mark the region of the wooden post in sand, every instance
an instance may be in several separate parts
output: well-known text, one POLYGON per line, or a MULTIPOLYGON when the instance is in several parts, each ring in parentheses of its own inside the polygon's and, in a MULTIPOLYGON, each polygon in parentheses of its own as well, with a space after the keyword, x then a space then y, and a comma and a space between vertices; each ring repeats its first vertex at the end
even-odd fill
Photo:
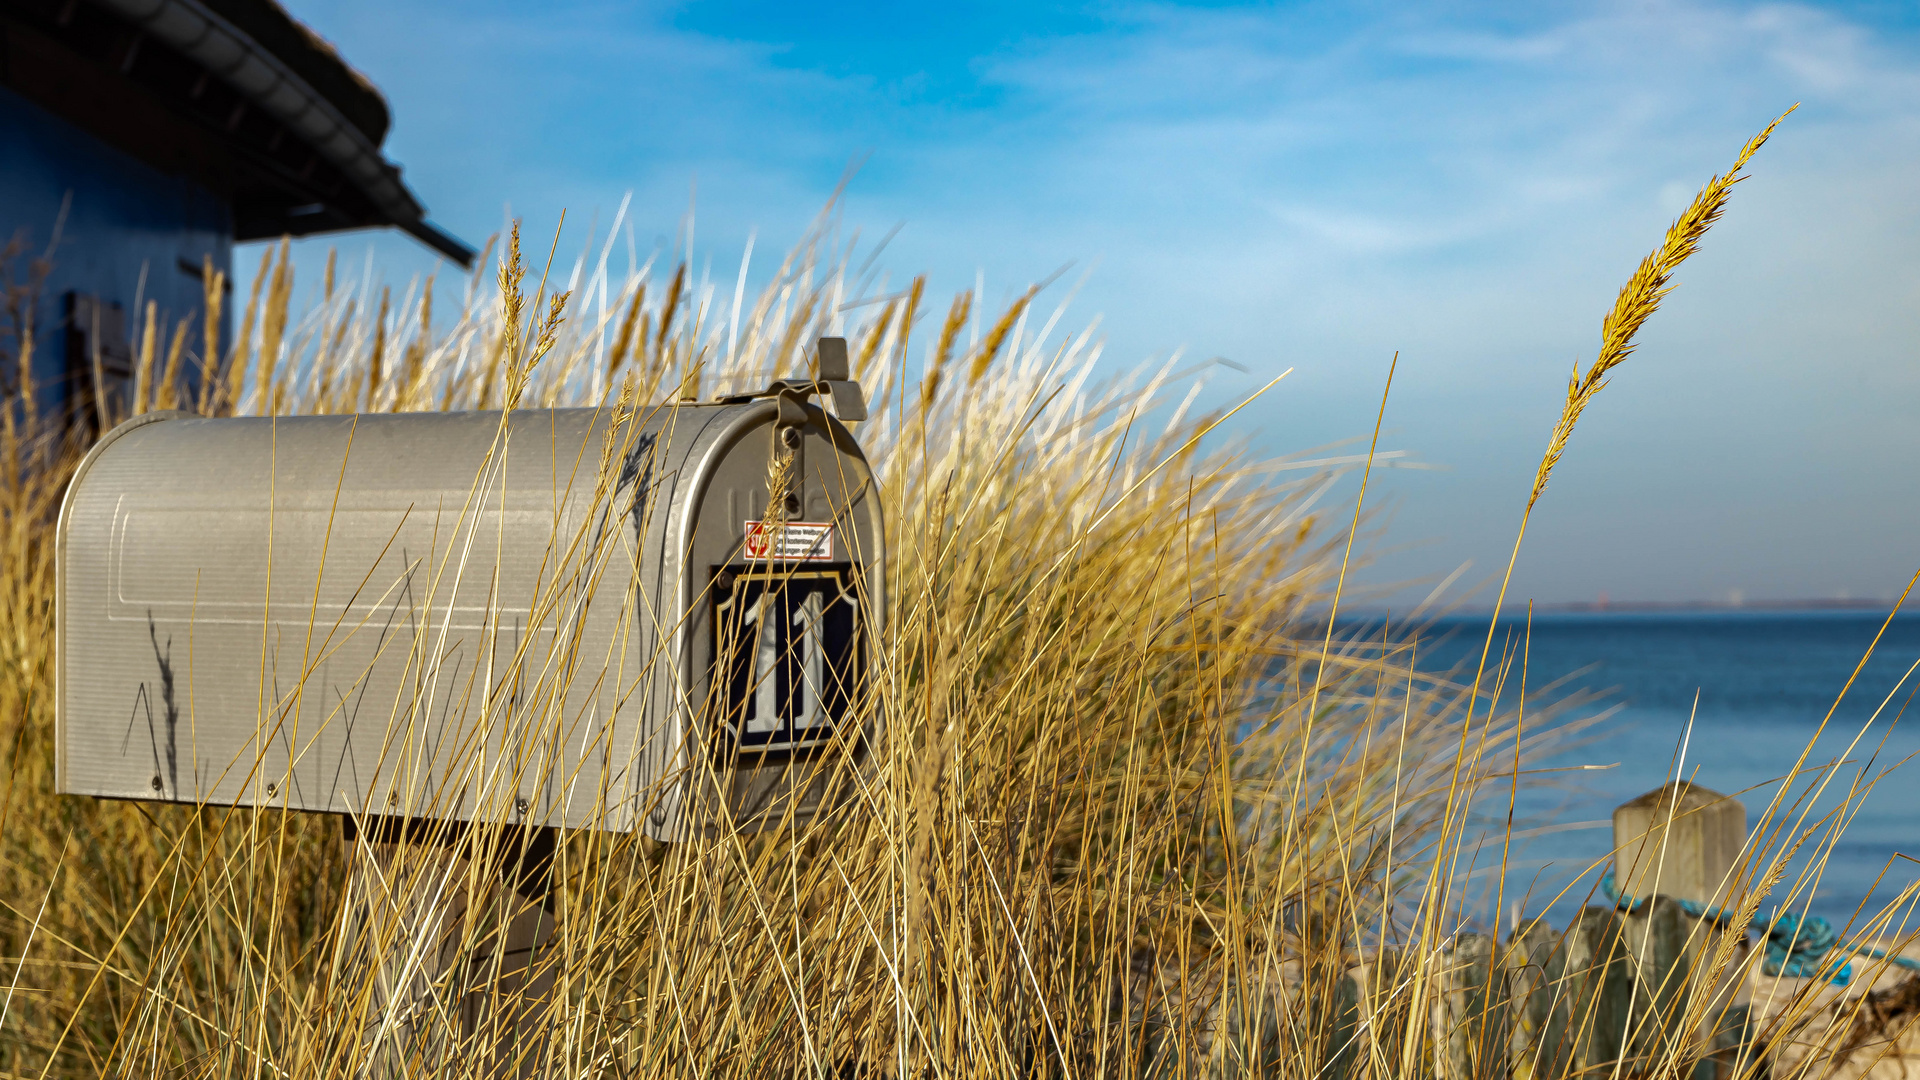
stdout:
POLYGON ((1745 807, 1739 801, 1687 781, 1679 781, 1647 793, 1616 808, 1613 815, 1615 847, 1614 876, 1618 893, 1643 901, 1657 895, 1698 902, 1710 908, 1725 908, 1746 837, 1745 807))
MULTIPOLYGON (((1627 802, 1614 810, 1614 881, 1617 895, 1632 905, 1622 919, 1635 987, 1623 1057, 1650 1059, 1666 1058, 1684 1047, 1714 1060, 1714 1074, 1729 1077, 1747 1033, 1746 929, 1724 928, 1712 919, 1688 915, 1677 901, 1690 901, 1709 912, 1734 909, 1743 884, 1738 874, 1746 838, 1745 806, 1737 800, 1687 781, 1677 781, 1627 802), (1730 958, 1721 971, 1711 970, 1725 934, 1738 936, 1730 958)), ((1695 1080, 1712 1080, 1702 1072, 1695 1080)))
POLYGON ((362 1028, 371 1076, 405 1076, 414 1062, 465 1060, 476 1066, 476 1075, 504 1080, 541 1074, 556 981, 553 957, 539 954, 556 925, 545 903, 551 894, 552 830, 533 830, 482 846, 467 829, 389 827, 353 840, 348 896, 349 939, 372 969, 362 1028))

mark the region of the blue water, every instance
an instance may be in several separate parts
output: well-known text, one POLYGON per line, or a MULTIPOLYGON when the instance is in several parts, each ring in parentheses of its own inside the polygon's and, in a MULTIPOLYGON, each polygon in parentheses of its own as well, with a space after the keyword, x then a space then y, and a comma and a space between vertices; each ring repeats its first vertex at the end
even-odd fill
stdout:
MULTIPOLYGON (((1520 843, 1506 877, 1506 903, 1531 894, 1525 910, 1538 914, 1569 882, 1578 884, 1552 911, 1563 915, 1587 899, 1598 874, 1579 876, 1611 850, 1610 812, 1617 805, 1680 776, 1744 801, 1750 826, 1758 820, 1879 631, 1885 614, 1851 611, 1808 613, 1561 614, 1534 617, 1530 640, 1529 687, 1571 675, 1564 688, 1603 691, 1606 697, 1575 715, 1592 717, 1610 706, 1618 709, 1533 768, 1613 764, 1605 770, 1541 774, 1519 804, 1516 831, 1551 825, 1563 827, 1520 843)), ((1808 766, 1842 760, 1809 822, 1835 807, 1856 780, 1879 778, 1830 853, 1812 895, 1811 910, 1841 925, 1864 903, 1876 911, 1916 878, 1920 864, 1895 857, 1896 851, 1920 859, 1920 760, 1900 764, 1920 751, 1920 709, 1901 719, 1920 674, 1901 680, 1920 657, 1920 617, 1896 617, 1815 744, 1808 766)), ((1440 671, 1477 660, 1486 632, 1486 617, 1445 620, 1422 632, 1422 667, 1440 671)), ((1481 870, 1479 918, 1493 920, 1491 894, 1498 870, 1481 870)), ((1481 824, 1505 823, 1505 798, 1483 800, 1481 824)), ((1498 631, 1520 641, 1525 620, 1510 619, 1498 631)), ((1796 796, 1824 774, 1803 774, 1791 787, 1796 796)), ((1480 867, 1498 867, 1497 845, 1479 855, 1480 867)))

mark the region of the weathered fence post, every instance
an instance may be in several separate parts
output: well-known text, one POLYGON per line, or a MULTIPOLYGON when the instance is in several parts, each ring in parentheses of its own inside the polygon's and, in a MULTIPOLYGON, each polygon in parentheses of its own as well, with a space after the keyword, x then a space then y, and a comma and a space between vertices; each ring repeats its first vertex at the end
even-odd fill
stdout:
POLYGON ((1564 955, 1560 947, 1560 935, 1536 918, 1515 930, 1502 953, 1512 1008, 1509 1065, 1513 1077, 1545 1078, 1558 1049, 1566 1037, 1569 1009, 1563 993, 1564 955))
POLYGON ((1740 801, 1686 781, 1678 781, 1629 801, 1614 810, 1615 880, 1619 894, 1643 901, 1658 895, 1697 902, 1710 908, 1724 908, 1735 883, 1733 875, 1746 840, 1745 807, 1740 801))
POLYGON ((1509 1050, 1509 1011, 1506 969, 1495 961, 1495 938, 1475 933, 1461 933, 1439 953, 1434 979, 1431 1016, 1436 1072, 1442 1080, 1465 1080, 1505 1074, 1509 1050))
POLYGON ((1690 902, 1698 912, 1726 911, 1737 904, 1738 871, 1746 838, 1745 808, 1740 801, 1683 780, 1631 800, 1614 810, 1614 884, 1623 904, 1631 904, 1623 921, 1635 985, 1625 1055, 1668 1059, 1688 1046, 1703 1059, 1694 1080, 1729 1074, 1746 1028, 1745 928, 1724 929, 1711 919, 1689 914, 1678 901, 1690 902), (1725 971, 1711 970, 1725 933, 1739 936, 1725 971))
POLYGON ((1541 1072, 1542 1077, 1580 1076, 1589 1077, 1610 1073, 1614 1063, 1625 1056, 1625 1042, 1632 991, 1630 963, 1622 920, 1612 908, 1589 906, 1577 914, 1562 937, 1560 995, 1568 1004, 1568 1023, 1559 1045, 1542 1057, 1552 1065, 1541 1072))
MULTIPOLYGON (((1387 946, 1348 972, 1356 1007, 1353 1017, 1357 1036, 1348 1076, 1378 1077, 1421 1074, 1428 1062, 1421 1022, 1407 1006, 1411 983, 1417 975, 1415 954, 1387 946)), ((1328 1080, 1340 1080, 1336 1074, 1328 1080)))

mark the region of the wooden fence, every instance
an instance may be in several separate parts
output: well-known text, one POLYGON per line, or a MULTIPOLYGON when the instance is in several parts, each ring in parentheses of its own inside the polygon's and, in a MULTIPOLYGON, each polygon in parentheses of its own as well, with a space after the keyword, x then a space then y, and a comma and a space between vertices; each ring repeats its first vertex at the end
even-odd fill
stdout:
MULTIPOLYGON (((1538 920, 1522 923, 1503 944, 1481 934, 1461 933, 1433 958, 1430 996, 1434 1071, 1443 1080, 1510 1076, 1540 1079, 1674 1075, 1676 1062, 1692 1062, 1690 1080, 1909 1077, 1909 1066, 1920 1066, 1920 978, 1912 940, 1839 943, 1821 921, 1758 916, 1760 933, 1739 919, 1746 812, 1739 801, 1682 781, 1623 804, 1614 813, 1616 858, 1599 897, 1557 932, 1538 920)), ((1341 994, 1356 1002, 1353 1031, 1364 1037, 1364 972, 1355 972, 1341 994)))

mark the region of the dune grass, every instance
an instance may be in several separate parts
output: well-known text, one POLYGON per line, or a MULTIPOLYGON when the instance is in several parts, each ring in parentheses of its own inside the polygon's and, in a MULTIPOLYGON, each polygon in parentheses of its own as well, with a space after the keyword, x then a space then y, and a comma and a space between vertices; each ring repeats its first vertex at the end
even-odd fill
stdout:
MULTIPOLYGON (((1068 333, 1032 290, 991 316, 970 293, 939 310, 922 279, 883 280, 822 220, 748 304, 683 265, 608 271, 610 240, 590 239, 572 266, 527 267, 517 233, 465 284, 340 282, 333 264, 302 302, 285 245, 266 253, 230 343, 219 340, 220 283, 210 277, 207 310, 170 325, 147 313, 131 412, 176 406, 231 416, 601 406, 623 419, 804 371, 815 338, 846 336, 874 409, 856 433, 879 468, 887 526, 889 627, 864 708, 885 715, 888 734, 850 812, 831 820, 664 846, 628 833, 561 836, 549 910, 503 887, 490 853, 515 837, 480 828, 465 849, 416 837, 347 839, 337 818, 280 811, 107 802, 53 795, 50 672, 53 520, 80 447, 64 418, 0 408, 1 745, 8 781, 0 825, 0 975, 10 983, 0 1024, 0 1072, 12 1076, 1070 1076, 1412 1077, 1459 1070, 1432 1019, 1446 1012, 1475 799, 1503 803, 1577 697, 1526 694, 1515 641, 1467 680, 1422 673, 1408 629, 1335 634, 1332 608, 1365 514, 1326 502, 1335 477, 1371 466, 1373 454, 1270 459, 1215 433, 1219 414, 1194 414, 1194 374, 1171 363, 1104 380, 1093 328, 1068 333), (539 951, 510 961, 499 943, 532 920, 539 951), (458 897, 458 917, 424 925, 428 895, 458 897)), ((1771 814, 1741 873, 1764 881, 1818 825, 1771 814)), ((1665 1043, 1634 1070, 1682 1077, 1715 1048, 1692 1035, 1665 1043)), ((1667 288, 1665 263, 1610 354, 1617 361, 1667 288)), ((1718 215, 1723 189, 1679 256, 1718 215)), ((1504 1052, 1474 1074, 1509 1075, 1504 1052)), ((1706 979, 1739 962, 1730 945, 1706 979)))

